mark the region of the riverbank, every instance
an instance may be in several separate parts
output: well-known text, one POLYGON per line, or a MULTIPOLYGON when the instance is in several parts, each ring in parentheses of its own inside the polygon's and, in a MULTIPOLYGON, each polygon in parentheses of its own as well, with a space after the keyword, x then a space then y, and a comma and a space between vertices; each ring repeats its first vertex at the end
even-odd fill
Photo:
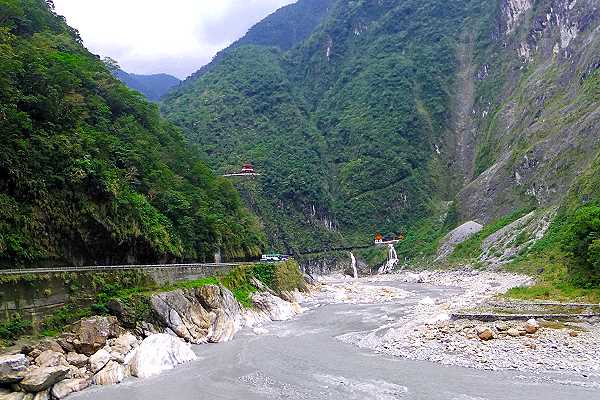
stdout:
POLYGON ((224 343, 232 340, 242 328, 256 328, 266 323, 290 319, 304 310, 295 302, 296 292, 305 288, 306 283, 296 263, 287 262, 278 264, 242 266, 219 278, 214 277, 182 283, 168 290, 148 290, 144 288, 115 292, 112 297, 103 297, 103 306, 114 315, 86 317, 64 328, 62 333, 47 339, 22 338, 13 346, 3 349, 0 358, 0 398, 8 400, 29 400, 60 399, 94 385, 109 386, 119 384, 128 377, 147 378, 158 375, 177 366, 197 359, 190 344, 224 343))
MULTIPOLYGON (((128 400, 132 399, 161 400, 175 397, 179 400, 195 400, 198 396, 221 400, 279 400, 283 398, 291 400, 391 400, 401 399, 420 400, 517 400, 522 399, 569 400, 585 400, 597 397, 600 389, 569 385, 545 379, 537 374, 512 370, 499 370, 493 371, 449 366, 434 362, 418 361, 361 348, 338 340, 339 336, 352 332, 371 332, 409 315, 422 299, 459 296, 464 290, 454 287, 442 287, 426 284, 402 282, 392 276, 377 277, 376 281, 370 282, 365 278, 356 280, 339 276, 329 278, 316 284, 311 295, 302 299, 303 314, 282 322, 267 323, 259 329, 244 329, 237 334, 234 340, 213 346, 192 346, 199 359, 158 376, 144 380, 130 379, 118 386, 96 387, 76 395, 73 400, 128 400)), ((574 378, 572 374, 565 373, 562 377, 568 379, 574 378)))
MULTIPOLYGON (((466 319, 452 320, 450 315, 463 309, 478 306, 512 288, 532 283, 527 276, 505 273, 469 271, 452 271, 448 272, 423 272, 419 274, 408 273, 373 277, 343 284, 335 284, 344 294, 326 289, 331 303, 337 303, 343 295, 351 302, 362 302, 356 295, 363 296, 386 282, 416 282, 424 287, 444 286, 461 288, 461 293, 445 296, 443 290, 438 297, 423 297, 400 318, 390 319, 374 330, 344 334, 338 337, 342 341, 381 353, 410 359, 484 370, 515 370, 543 375, 548 374, 548 379, 561 380, 552 374, 561 372, 577 375, 579 379, 570 378, 564 383, 595 387, 598 383, 587 381, 588 377, 600 377, 600 360, 597 356, 600 351, 600 320, 593 318, 564 324, 542 320, 534 321, 539 327, 525 331, 528 322, 516 319, 499 322, 486 322, 466 319)), ((321 284, 329 285, 326 278, 321 284)), ((372 296, 368 301, 376 299, 372 296)))

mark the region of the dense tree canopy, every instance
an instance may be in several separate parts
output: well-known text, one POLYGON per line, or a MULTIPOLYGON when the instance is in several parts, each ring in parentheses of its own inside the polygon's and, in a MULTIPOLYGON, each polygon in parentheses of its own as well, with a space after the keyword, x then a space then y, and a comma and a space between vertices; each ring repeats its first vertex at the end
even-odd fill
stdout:
POLYGON ((264 240, 256 220, 242 205, 238 194, 230 182, 215 176, 186 144, 179 130, 160 117, 157 108, 116 80, 104 64, 82 46, 78 34, 53 12, 47 1, 40 0, 0 0, 0 177, 0 260, 4 265, 56 262, 74 263, 139 262, 180 259, 210 259, 219 248, 229 257, 242 257, 259 254, 264 240))

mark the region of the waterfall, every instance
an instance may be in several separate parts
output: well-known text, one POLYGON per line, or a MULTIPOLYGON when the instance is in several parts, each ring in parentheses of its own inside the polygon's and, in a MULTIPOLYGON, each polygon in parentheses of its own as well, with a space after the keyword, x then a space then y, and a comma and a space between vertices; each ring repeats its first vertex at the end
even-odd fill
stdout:
POLYGON ((380 267, 379 271, 379 274, 383 274, 392 272, 395 266, 397 265, 398 261, 397 253, 393 244, 389 244, 388 257, 388 259, 384 265, 380 267))
POLYGON ((356 280, 358 277, 357 264, 356 259, 353 253, 351 252, 350 251, 351 260, 351 264, 353 271, 353 275, 356 280))

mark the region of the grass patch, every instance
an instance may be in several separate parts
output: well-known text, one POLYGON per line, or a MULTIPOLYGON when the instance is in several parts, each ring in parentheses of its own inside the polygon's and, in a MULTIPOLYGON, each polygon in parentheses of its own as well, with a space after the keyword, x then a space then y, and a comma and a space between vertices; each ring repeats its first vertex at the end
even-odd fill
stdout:
POLYGON ((515 299, 526 300, 552 300, 570 302, 600 303, 600 287, 594 287, 588 288, 579 286, 570 271, 568 266, 572 261, 569 257, 558 249, 555 249, 544 253, 537 253, 533 256, 512 263, 505 267, 506 271, 530 274, 536 277, 536 282, 533 286, 513 288, 506 293, 506 297, 515 299))

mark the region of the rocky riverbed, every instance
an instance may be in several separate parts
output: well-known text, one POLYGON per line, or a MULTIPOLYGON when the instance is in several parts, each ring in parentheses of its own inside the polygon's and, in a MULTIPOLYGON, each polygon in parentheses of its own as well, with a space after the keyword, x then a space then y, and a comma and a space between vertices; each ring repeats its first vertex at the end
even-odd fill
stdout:
POLYGON ((220 343, 230 341, 238 331, 245 327, 258 327, 266 322, 286 320, 302 312, 302 308, 296 303, 292 293, 283 293, 278 296, 267 288, 252 295, 253 308, 243 309, 231 292, 222 286, 208 285, 195 289, 177 290, 153 295, 150 299, 152 318, 147 321, 138 321, 127 329, 121 324, 131 325, 131 317, 123 304, 112 304, 111 308, 120 317, 108 316, 98 316, 81 320, 57 338, 43 340, 8 352, 0 357, 0 400, 36 400, 61 399, 94 385, 117 385, 128 377, 145 378, 156 376, 177 366, 198 359, 190 344, 220 343))
POLYGON ((366 278, 360 281, 335 284, 344 294, 327 295, 331 290, 326 280, 321 283, 325 286, 321 291, 335 304, 340 297, 346 296, 350 302, 361 301, 375 301, 377 297, 364 297, 365 293, 369 293, 383 281, 416 282, 425 286, 438 286, 461 287, 462 293, 449 296, 423 297, 401 318, 391 319, 375 330, 349 333, 339 336, 339 340, 383 353, 415 360, 424 360, 449 365, 480 369, 495 370, 506 369, 531 372, 542 375, 550 373, 555 380, 584 386, 597 386, 596 381, 587 381, 588 377, 600 377, 600 322, 596 319, 577 320, 570 322, 535 320, 510 320, 498 322, 486 322, 465 319, 453 320, 449 315, 467 307, 471 308, 487 301, 513 287, 530 283, 528 277, 518 275, 488 272, 466 271, 426 272, 420 274, 406 273, 395 275, 366 278), (574 374, 578 379, 569 378, 563 381, 555 372, 574 374), (355 298, 357 293, 364 299, 355 298))

